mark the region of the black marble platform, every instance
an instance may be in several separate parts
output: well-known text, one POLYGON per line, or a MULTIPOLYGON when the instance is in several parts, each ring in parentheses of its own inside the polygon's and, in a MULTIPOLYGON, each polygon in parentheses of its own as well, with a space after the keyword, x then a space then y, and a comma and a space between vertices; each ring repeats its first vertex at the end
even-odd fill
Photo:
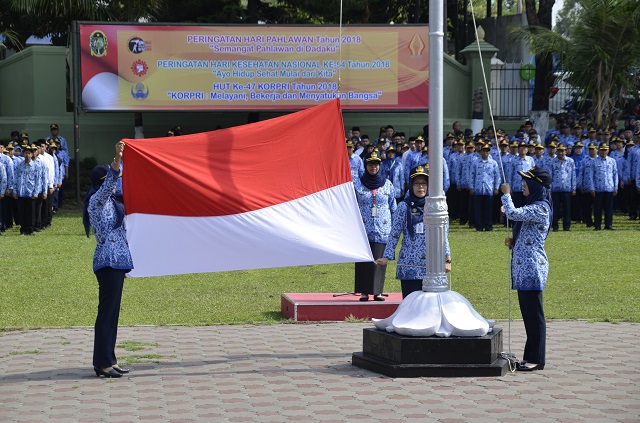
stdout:
POLYGON ((508 361, 500 357, 503 345, 501 328, 496 328, 484 337, 419 337, 405 336, 367 327, 363 332, 363 351, 353 353, 352 364, 359 367, 392 377, 459 377, 504 376, 508 369, 508 361))

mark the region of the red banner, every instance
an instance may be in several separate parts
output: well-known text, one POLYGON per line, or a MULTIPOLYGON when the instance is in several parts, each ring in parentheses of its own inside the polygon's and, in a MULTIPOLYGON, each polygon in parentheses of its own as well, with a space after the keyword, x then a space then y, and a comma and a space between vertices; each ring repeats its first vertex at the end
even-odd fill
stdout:
POLYGON ((334 26, 193 26, 80 24, 80 50, 83 109, 91 111, 200 110, 301 110, 339 97, 345 110, 427 110, 428 103, 428 27, 423 25, 338 27, 334 26))

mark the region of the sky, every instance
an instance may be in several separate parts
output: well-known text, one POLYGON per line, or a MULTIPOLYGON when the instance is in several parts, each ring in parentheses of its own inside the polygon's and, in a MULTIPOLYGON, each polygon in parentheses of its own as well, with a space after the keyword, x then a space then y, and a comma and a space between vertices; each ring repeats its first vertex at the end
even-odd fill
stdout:
POLYGON ((555 26, 556 22, 556 16, 558 12, 562 9, 564 2, 564 0, 556 0, 552 10, 552 27, 555 26))

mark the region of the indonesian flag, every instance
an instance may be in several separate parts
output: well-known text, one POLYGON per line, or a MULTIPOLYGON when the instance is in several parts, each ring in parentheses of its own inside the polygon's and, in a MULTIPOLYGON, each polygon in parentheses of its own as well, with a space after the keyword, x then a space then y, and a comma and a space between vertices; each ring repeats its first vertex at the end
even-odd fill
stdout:
POLYGON ((149 139, 125 139, 123 183, 128 241, 135 269, 128 275, 137 277, 363 261, 373 261, 366 234, 356 201, 347 155, 339 99, 325 104, 275 119, 217 131, 177 137, 149 139))

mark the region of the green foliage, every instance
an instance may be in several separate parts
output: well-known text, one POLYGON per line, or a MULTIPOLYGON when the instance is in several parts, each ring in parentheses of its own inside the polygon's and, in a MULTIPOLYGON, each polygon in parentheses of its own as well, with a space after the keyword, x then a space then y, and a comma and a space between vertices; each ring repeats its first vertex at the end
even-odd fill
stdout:
POLYGON ((640 64, 640 44, 636 43, 640 35, 640 2, 624 0, 578 0, 579 6, 575 20, 570 28, 563 32, 569 35, 565 38, 561 34, 543 28, 531 26, 523 29, 513 28, 510 33, 516 38, 530 40, 533 51, 537 53, 551 53, 557 55, 566 81, 573 86, 582 90, 584 95, 593 99, 592 121, 600 126, 615 116, 615 104, 618 97, 632 91, 637 94, 638 88, 635 84, 635 71, 640 64))
MULTIPOLYGON (((280 311, 281 294, 287 292, 347 292, 353 289, 353 263, 146 278, 126 279, 120 318, 120 325, 200 325, 286 322, 280 311)), ((97 306, 97 283, 91 269, 95 240, 84 235, 80 211, 61 211, 55 218, 51 228, 33 237, 19 237, 16 227, 0 236, 0 251, 6 252, 0 264, 2 303, 0 310, 0 331, 15 328, 93 326, 97 306)), ((628 247, 636 245, 640 232, 640 224, 616 216, 617 232, 587 230, 583 225, 574 225, 571 232, 550 233, 546 248, 551 262, 548 286, 545 292, 545 311, 549 319, 580 319, 640 322, 640 289, 637 283, 637 264, 640 259, 640 250, 628 247)), ((451 226, 450 240, 453 256, 452 289, 467 297, 478 311, 487 318, 508 318, 508 301, 511 294, 511 317, 519 320, 516 293, 509 290, 509 253, 503 245, 506 229, 480 233, 461 227, 454 222, 451 226)), ((385 287, 387 292, 400 292, 400 284, 395 278, 395 260, 389 263, 385 287)), ((122 341, 128 350, 148 346, 132 341, 122 341)))

